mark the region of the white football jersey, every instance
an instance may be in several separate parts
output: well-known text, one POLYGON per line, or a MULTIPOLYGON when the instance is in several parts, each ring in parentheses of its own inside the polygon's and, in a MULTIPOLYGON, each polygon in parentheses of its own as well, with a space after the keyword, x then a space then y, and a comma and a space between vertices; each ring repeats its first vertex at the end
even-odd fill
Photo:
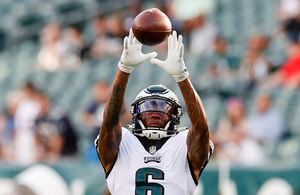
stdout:
POLYGON ((187 147, 186 140, 188 131, 181 132, 174 136, 169 138, 163 146, 153 154, 149 153, 143 146, 136 136, 131 133, 128 129, 122 127, 122 139, 119 148, 119 153, 116 162, 106 178, 108 187, 112 195, 182 195, 192 195, 196 187, 196 184, 191 174, 187 156, 187 147))

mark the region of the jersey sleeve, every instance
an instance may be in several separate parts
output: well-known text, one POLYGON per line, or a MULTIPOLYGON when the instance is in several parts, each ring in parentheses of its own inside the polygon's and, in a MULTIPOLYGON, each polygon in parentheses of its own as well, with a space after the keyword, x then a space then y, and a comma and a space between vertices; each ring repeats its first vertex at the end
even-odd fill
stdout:
POLYGON ((98 134, 94 142, 97 155, 100 162, 105 173, 105 174, 107 178, 107 173, 105 172, 105 168, 102 162, 100 157, 100 153, 98 149, 99 134, 98 134))
MULTIPOLYGON (((118 156, 115 161, 113 165, 109 171, 105 172, 106 177, 107 179, 110 173, 114 167, 116 163, 119 158, 121 151, 124 154, 130 153, 130 151, 128 151, 128 145, 130 145, 130 134, 129 130, 122 127, 122 138, 119 147, 119 152, 118 156)), ((98 135, 94 142, 97 154, 100 162, 104 171, 105 171, 103 164, 100 157, 99 146, 98 148, 99 135, 98 135)))

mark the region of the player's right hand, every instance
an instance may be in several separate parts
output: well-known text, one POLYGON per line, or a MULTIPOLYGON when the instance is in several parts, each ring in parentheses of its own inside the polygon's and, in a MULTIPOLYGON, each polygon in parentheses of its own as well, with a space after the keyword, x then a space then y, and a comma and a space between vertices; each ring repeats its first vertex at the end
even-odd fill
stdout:
POLYGON ((133 34, 132 29, 130 29, 129 36, 124 37, 123 47, 123 51, 118 66, 120 70, 127 73, 131 73, 134 69, 136 67, 140 64, 149 59, 153 58, 157 56, 156 52, 147 53, 147 54, 142 53, 142 44, 135 38, 133 34))

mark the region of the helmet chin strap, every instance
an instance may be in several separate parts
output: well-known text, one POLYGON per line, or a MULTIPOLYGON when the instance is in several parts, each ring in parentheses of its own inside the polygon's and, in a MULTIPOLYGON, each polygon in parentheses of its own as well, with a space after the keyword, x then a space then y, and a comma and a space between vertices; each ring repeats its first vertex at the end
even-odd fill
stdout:
POLYGON ((146 129, 146 128, 141 120, 138 120, 138 122, 142 129, 146 129))
POLYGON ((166 125, 164 129, 164 130, 168 130, 169 127, 171 123, 171 121, 169 121, 166 125))

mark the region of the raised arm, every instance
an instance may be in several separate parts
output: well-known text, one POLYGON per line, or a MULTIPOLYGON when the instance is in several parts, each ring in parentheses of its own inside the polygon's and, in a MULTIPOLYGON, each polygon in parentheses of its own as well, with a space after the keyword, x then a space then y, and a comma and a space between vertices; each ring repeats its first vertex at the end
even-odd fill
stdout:
POLYGON ((191 83, 189 78, 186 79, 178 83, 183 96, 187 107, 187 111, 192 124, 192 128, 189 131, 187 139, 188 153, 188 157, 192 166, 196 178, 199 178, 203 167, 204 167, 207 160, 210 148, 209 147, 209 129, 207 120, 202 101, 197 93, 193 87, 192 83, 191 83))
POLYGON ((181 34, 177 39, 177 35, 176 31, 173 31, 173 34, 169 36, 168 41, 168 58, 164 61, 155 58, 150 60, 152 63, 162 67, 164 69, 177 81, 183 96, 186 104, 189 117, 192 123, 192 127, 189 132, 187 139, 188 153, 188 158, 192 166, 195 178, 199 178, 203 167, 204 167, 208 159, 209 147, 209 136, 208 125, 202 101, 197 93, 188 77, 188 73, 183 59, 184 50, 184 46, 182 42, 182 38, 181 34))
POLYGON ((110 170, 118 155, 120 140, 121 142, 121 134, 122 136, 121 128, 119 120, 120 111, 121 111, 124 99, 125 90, 128 82, 129 74, 118 70, 111 88, 104 112, 102 126, 99 135, 98 146, 98 150, 99 156, 106 172, 110 170))
POLYGON ((155 57, 158 54, 154 52, 146 54, 142 54, 142 44, 137 41, 133 34, 131 29, 129 35, 129 36, 124 38, 123 49, 122 55, 120 61, 118 65, 119 69, 118 69, 110 91, 104 112, 102 125, 101 129, 99 133, 99 137, 97 145, 97 150, 102 164, 107 174, 112 168, 117 158, 119 150, 119 146, 121 141, 122 133, 120 122, 120 115, 124 101, 124 97, 130 73, 132 72, 135 67, 142 63, 147 59, 155 57))

